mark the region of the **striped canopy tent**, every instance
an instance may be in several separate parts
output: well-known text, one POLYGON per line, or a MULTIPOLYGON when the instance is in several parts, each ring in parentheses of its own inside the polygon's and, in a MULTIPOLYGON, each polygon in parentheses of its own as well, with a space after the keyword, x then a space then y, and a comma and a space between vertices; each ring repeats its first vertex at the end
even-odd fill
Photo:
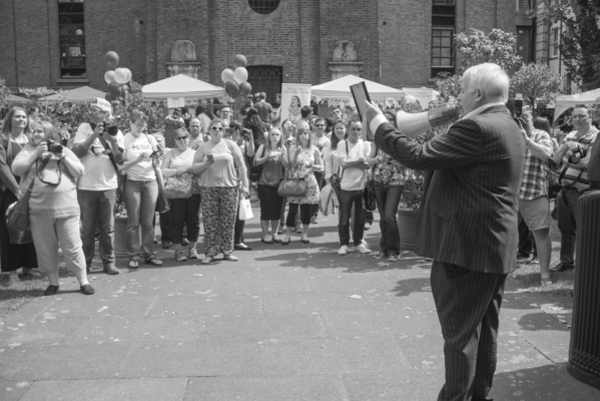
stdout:
POLYGON ((165 100, 172 98, 182 97, 187 99, 210 98, 225 96, 225 89, 183 74, 174 76, 149 84, 143 86, 142 91, 146 100, 165 100))
MULTIPOLYGON (((88 86, 83 86, 78 88, 73 89, 63 92, 67 94, 64 101, 75 103, 90 102, 98 98, 105 98, 106 93, 88 86)), ((50 96, 47 96, 45 100, 49 102, 56 102, 61 100, 63 93, 58 93, 50 96)), ((44 100, 42 97, 40 100, 44 100)))

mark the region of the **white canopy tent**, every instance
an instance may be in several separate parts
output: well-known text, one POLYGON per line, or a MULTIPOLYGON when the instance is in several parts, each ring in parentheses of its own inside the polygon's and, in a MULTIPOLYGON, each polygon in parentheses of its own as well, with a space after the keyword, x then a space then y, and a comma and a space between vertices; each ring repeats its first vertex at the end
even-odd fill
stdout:
POLYGON ((401 90, 381 84, 350 74, 340 78, 319 85, 311 86, 311 95, 324 100, 333 100, 353 103, 353 98, 349 88, 350 86, 364 81, 370 96, 371 100, 383 101, 389 98, 400 99, 405 96, 405 92, 401 90))
POLYGON ((595 104, 600 104, 600 88, 581 93, 570 95, 562 95, 557 97, 554 102, 555 103, 554 118, 555 121, 564 111, 578 104, 584 104, 588 105, 595 104))
MULTIPOLYGON (((73 103, 91 102, 97 98, 105 98, 106 93, 88 86, 84 86, 66 91, 66 96, 65 101, 73 103)), ((45 98, 49 102, 55 102, 60 101, 62 93, 58 93, 45 98)))
POLYGON ((197 79, 182 74, 174 76, 149 84, 143 86, 142 90, 145 99, 152 100, 166 100, 172 98, 182 97, 187 99, 192 98, 198 98, 219 97, 225 95, 225 89, 197 79))

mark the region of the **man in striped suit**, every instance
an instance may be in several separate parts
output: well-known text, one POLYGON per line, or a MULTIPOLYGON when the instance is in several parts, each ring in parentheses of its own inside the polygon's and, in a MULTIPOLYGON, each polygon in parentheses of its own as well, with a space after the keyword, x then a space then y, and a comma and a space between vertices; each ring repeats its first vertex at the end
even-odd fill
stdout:
POLYGON ((516 268, 518 195, 524 167, 524 139, 504 104, 508 96, 509 78, 498 65, 487 63, 472 67, 464 72, 459 100, 464 116, 443 134, 422 145, 390 125, 379 109, 371 104, 367 104, 367 115, 377 146, 407 167, 428 171, 423 202, 419 213, 415 250, 420 255, 434 259, 431 274, 431 285, 445 343, 445 382, 437 400, 487 400, 496 366, 496 352, 500 310, 506 276, 516 268))

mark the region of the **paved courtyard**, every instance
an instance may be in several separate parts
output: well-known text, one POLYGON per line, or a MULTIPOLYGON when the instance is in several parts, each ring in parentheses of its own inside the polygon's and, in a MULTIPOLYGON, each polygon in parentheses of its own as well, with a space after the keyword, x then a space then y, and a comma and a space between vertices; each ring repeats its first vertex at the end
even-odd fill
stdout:
MULTIPOLYGON (((310 231, 311 243, 305 246, 296 235, 289 246, 261 244, 258 218, 246 223, 246 243, 255 248, 248 252, 236 252, 239 262, 220 261, 205 267, 197 260, 180 263, 172 259, 172 250, 158 252, 166 263, 161 269, 144 265, 137 271, 128 270, 120 260, 121 275, 91 274, 96 295, 86 297, 80 294, 74 277, 62 278, 60 292, 55 296, 37 298, 0 323, 0 401, 78 400, 257 400, 261 401, 316 400, 435 400, 443 381, 442 338, 429 283, 430 263, 408 252, 400 262, 390 263, 354 254, 338 257, 336 216, 323 217, 310 231)), ((553 311, 544 297, 523 292, 509 276, 501 317, 497 372, 492 395, 495 401, 531 400, 600 400, 600 392, 572 378, 566 370, 570 332, 560 311, 553 311)), ((365 236, 372 249, 377 249, 379 233, 377 223, 365 236)))

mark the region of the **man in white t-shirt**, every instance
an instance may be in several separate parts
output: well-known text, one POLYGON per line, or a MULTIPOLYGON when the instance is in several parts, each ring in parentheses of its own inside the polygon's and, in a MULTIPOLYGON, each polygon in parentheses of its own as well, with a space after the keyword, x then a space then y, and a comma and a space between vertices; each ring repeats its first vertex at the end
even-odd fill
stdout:
POLYGON ((100 229, 99 250, 104 272, 111 275, 120 274, 115 265, 114 242, 114 209, 116 202, 118 182, 116 164, 120 162, 122 150, 124 146, 123 135, 116 127, 108 127, 107 120, 112 117, 112 109, 110 103, 104 99, 98 98, 91 106, 91 112, 90 123, 81 123, 76 133, 72 150, 80 158, 85 170, 78 183, 78 200, 80 205, 82 222, 82 240, 88 273, 94 256, 95 246, 94 232, 98 223, 100 229))
POLYGON ((348 135, 346 140, 339 142, 337 152, 339 163, 342 169, 340 202, 340 215, 338 228, 341 246, 338 252, 339 255, 347 255, 350 238, 350 216, 354 206, 353 232, 354 250, 362 254, 371 253, 363 242, 365 215, 365 210, 363 206, 363 193, 368 177, 368 158, 370 154, 370 143, 362 140, 362 123, 358 120, 350 120, 348 124, 348 135))

